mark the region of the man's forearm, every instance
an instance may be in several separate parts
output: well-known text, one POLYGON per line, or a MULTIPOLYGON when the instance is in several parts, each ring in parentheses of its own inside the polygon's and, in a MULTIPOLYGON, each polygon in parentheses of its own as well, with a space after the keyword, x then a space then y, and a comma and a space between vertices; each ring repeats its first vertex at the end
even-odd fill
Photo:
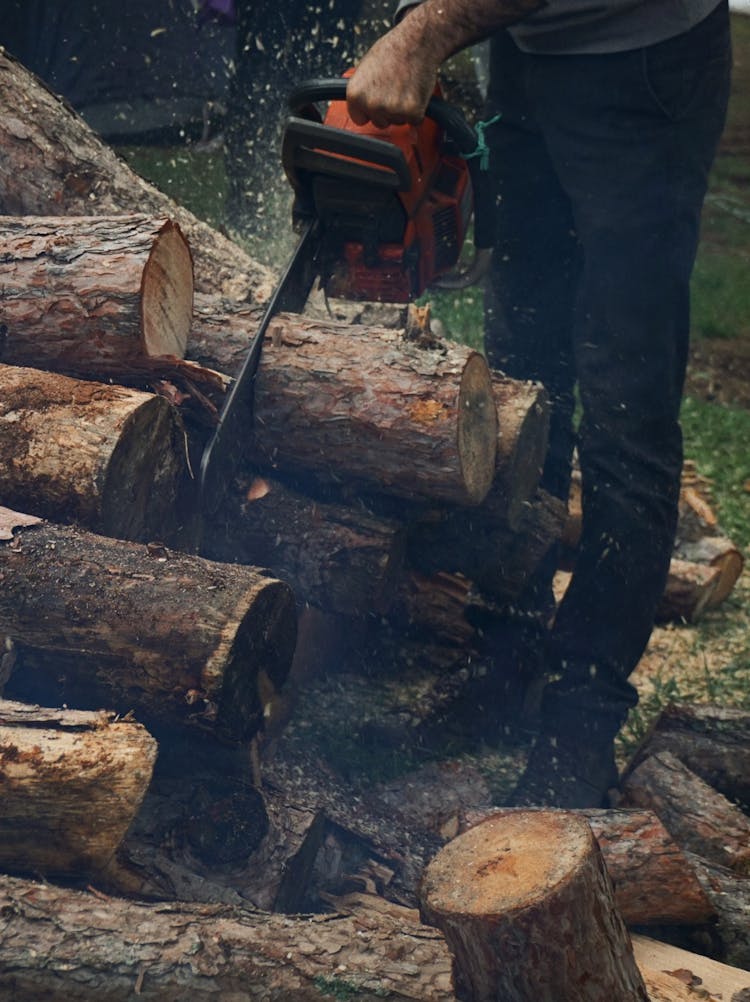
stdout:
POLYGON ((442 63, 455 53, 490 36, 499 29, 517 21, 545 5, 545 0, 426 0, 413 8, 385 35, 377 41, 363 59, 347 85, 347 98, 350 115, 358 125, 370 120, 382 127, 391 123, 419 123, 434 88, 437 72, 442 63))

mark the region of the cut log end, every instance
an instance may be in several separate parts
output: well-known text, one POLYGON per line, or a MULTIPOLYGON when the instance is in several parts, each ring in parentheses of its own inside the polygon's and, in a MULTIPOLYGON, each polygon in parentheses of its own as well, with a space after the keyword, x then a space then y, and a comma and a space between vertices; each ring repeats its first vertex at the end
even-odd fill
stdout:
POLYGON ((477 353, 469 357, 461 378, 459 392, 458 451, 468 502, 472 504, 481 504, 489 491, 494 477, 497 442, 497 416, 490 375, 484 358, 477 353))
POLYGON ((193 309, 193 269, 192 258, 187 242, 178 226, 167 220, 156 239, 143 272, 141 304, 144 349, 149 357, 169 355, 181 358, 185 356, 193 309))

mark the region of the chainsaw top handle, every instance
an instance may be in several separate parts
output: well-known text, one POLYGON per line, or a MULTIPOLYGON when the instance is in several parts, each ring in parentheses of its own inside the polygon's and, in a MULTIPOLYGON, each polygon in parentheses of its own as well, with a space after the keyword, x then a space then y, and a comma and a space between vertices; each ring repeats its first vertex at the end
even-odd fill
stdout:
MULTIPOLYGON (((474 202, 474 242, 477 250, 491 248, 494 243, 494 214, 488 172, 481 169, 480 158, 477 154, 478 136, 459 110, 440 97, 432 96, 428 104, 425 114, 446 132, 461 155, 466 158, 471 180, 474 202)), ((289 110, 295 115, 302 115, 313 124, 322 121, 315 106, 318 102, 346 100, 347 79, 342 78, 308 80, 293 89, 288 98, 289 110)), ((404 184, 408 188, 410 181, 404 162, 403 168, 397 163, 399 151, 394 149, 390 143, 367 137, 367 157, 373 162, 389 168, 392 173, 392 186, 401 189, 404 184)), ((345 152, 353 152, 350 144, 345 152)))

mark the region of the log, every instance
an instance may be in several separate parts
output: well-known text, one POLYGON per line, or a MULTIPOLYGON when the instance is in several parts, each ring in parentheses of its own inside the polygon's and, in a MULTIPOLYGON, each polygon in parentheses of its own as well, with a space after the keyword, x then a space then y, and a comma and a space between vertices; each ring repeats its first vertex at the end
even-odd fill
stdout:
POLYGON ((416 569, 425 574, 447 571, 465 575, 488 597, 501 602, 507 602, 518 598, 533 573, 552 545, 559 539, 565 520, 565 506, 563 502, 541 489, 525 504, 517 527, 512 527, 502 513, 494 510, 490 503, 494 489, 484 504, 469 510, 436 513, 432 519, 418 522, 410 527, 407 544, 408 559, 416 569))
POLYGON ((658 604, 655 616, 657 622, 667 622, 671 621, 696 623, 708 609, 714 607, 718 604, 713 598, 721 582, 721 568, 685 560, 673 557, 670 562, 668 576, 664 592, 658 604))
POLYGON ((446 845, 428 865, 420 893, 422 919, 441 928, 453 954, 457 998, 471 1002, 502 1000, 508 1002, 587 1002, 649 998, 636 965, 628 934, 614 904, 611 885, 594 837, 585 820, 565 812, 519 810, 508 816, 484 821, 446 845))
POLYGON ((174 220, 185 235, 193 252, 196 286, 201 292, 225 294, 234 300, 263 301, 269 297, 273 284, 273 274, 237 246, 137 175, 69 107, 6 52, 0 50, 0 213, 7 215, 107 215, 138 212, 164 216, 174 220))
POLYGON ((400 582, 394 597, 394 605, 389 618, 397 628, 402 626, 410 631, 429 636, 431 640, 461 648, 468 653, 472 646, 476 647, 476 631, 466 617, 466 611, 471 602, 471 583, 460 575, 440 573, 428 577, 409 571, 400 582))
POLYGON ((708 598, 705 608, 709 609, 718 607, 731 593, 741 574, 744 567, 744 557, 732 541, 723 535, 707 535, 695 540, 678 540, 675 547, 676 558, 718 571, 718 578, 708 598))
POLYGON ((487 509, 495 515, 504 515, 504 521, 513 528, 518 528, 526 506, 537 492, 547 451, 549 428, 549 400, 545 389, 538 383, 517 381, 497 371, 492 371, 493 392, 498 414, 498 437, 495 482, 485 502, 487 509))
POLYGON ((670 752, 694 773, 731 801, 750 804, 750 714, 745 710, 702 704, 675 703, 665 707, 637 751, 622 780, 627 780, 628 773, 647 757, 665 751, 670 752))
POLYGON ((256 381, 253 431, 255 459, 261 464, 293 473, 311 471, 330 482, 349 478, 396 496, 439 499, 463 505, 480 503, 489 490, 494 472, 497 430, 489 370, 482 356, 462 346, 446 343, 436 350, 426 350, 404 340, 398 331, 302 321, 299 316, 281 315, 273 321, 265 342, 256 381))
POLYGON ((633 935, 632 939, 636 959, 646 978, 651 1002, 660 1002, 663 997, 668 1001, 685 998, 694 1001, 699 997, 709 1002, 713 999, 734 1002, 743 1002, 750 991, 750 973, 741 970, 689 951, 640 935, 633 935), (652 986, 660 972, 659 985, 662 991, 669 992, 666 996, 656 994, 652 986), (684 990, 684 995, 678 993, 681 986, 684 990))
POLYGON ((670 752, 662 751, 644 758, 637 767, 629 772, 622 786, 623 806, 632 806, 653 811, 662 821, 674 839, 683 849, 750 876, 750 821, 742 811, 695 774, 670 752))
POLYGON ((4 806, 0 818, 0 867, 7 872, 91 877, 108 865, 139 808, 151 778, 157 750, 155 741, 141 725, 131 721, 117 720, 112 713, 48 709, 0 700, 0 785, 4 806))
MULTIPOLYGON (((613 885, 616 908, 628 926, 693 926, 706 924, 715 918, 715 911, 701 887, 684 852, 653 810, 616 808, 573 811, 587 821, 597 841, 613 885)), ((511 809, 494 809, 488 810, 466 810, 459 818, 459 832, 465 831, 490 817, 505 817, 511 809)))
POLYGON ((274 478, 257 476, 236 482, 226 496, 220 515, 204 534, 203 553, 211 558, 264 566, 291 585, 299 603, 307 603, 327 611, 349 615, 363 615, 386 610, 393 600, 393 590, 403 563, 405 533, 402 525, 394 519, 375 516, 365 509, 316 500, 290 488, 274 478))
POLYGON ((0 875, 0 948, 4 960, 0 968, 0 993, 20 1002, 91 1002, 121 1002, 135 998, 165 1002, 215 1002, 216 998, 260 1000, 264 1002, 317 1002, 328 994, 353 996, 365 1002, 387 997, 395 1002, 452 1002, 449 953, 438 931, 421 926, 411 913, 364 915, 277 916, 224 905, 143 904, 0 875))
POLYGON ((174 509, 185 470, 184 430, 176 410, 161 397, 113 385, 76 380, 30 368, 0 365, 0 493, 4 504, 35 511, 47 518, 76 522, 101 533, 123 539, 168 540, 174 531, 174 509))
POLYGON ((687 857, 706 895, 717 913, 715 932, 720 944, 720 961, 750 971, 750 901, 750 877, 743 875, 691 853, 686 853, 687 857))
POLYGON ((52 702, 94 709, 103 703, 122 713, 134 708, 148 726, 180 723, 203 727, 234 741, 250 738, 262 725, 263 705, 258 686, 279 689, 288 671, 294 647, 296 617, 292 593, 286 585, 253 568, 219 564, 157 546, 118 541, 73 528, 41 523, 16 529, 12 540, 0 543, 0 632, 16 642, 21 665, 10 680, 7 694, 43 703, 42 693, 52 702))
POLYGON ((165 356, 184 357, 192 312, 193 280, 190 250, 179 228, 172 220, 139 215, 94 217, 0 217, 0 281, 4 289, 0 315, 5 330, 1 358, 9 363, 55 369, 75 376, 116 377, 133 369, 147 372, 154 369, 154 361, 165 356))

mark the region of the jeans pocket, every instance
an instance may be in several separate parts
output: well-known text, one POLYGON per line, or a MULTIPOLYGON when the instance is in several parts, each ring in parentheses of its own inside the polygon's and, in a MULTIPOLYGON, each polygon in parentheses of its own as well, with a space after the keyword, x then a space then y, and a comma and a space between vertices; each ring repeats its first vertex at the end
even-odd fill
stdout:
POLYGON ((723 2, 716 11, 688 32, 641 50, 643 71, 646 84, 653 101, 664 115, 674 121, 684 119, 696 109, 714 103, 719 109, 728 88, 731 69, 731 47, 728 15, 723 2))

